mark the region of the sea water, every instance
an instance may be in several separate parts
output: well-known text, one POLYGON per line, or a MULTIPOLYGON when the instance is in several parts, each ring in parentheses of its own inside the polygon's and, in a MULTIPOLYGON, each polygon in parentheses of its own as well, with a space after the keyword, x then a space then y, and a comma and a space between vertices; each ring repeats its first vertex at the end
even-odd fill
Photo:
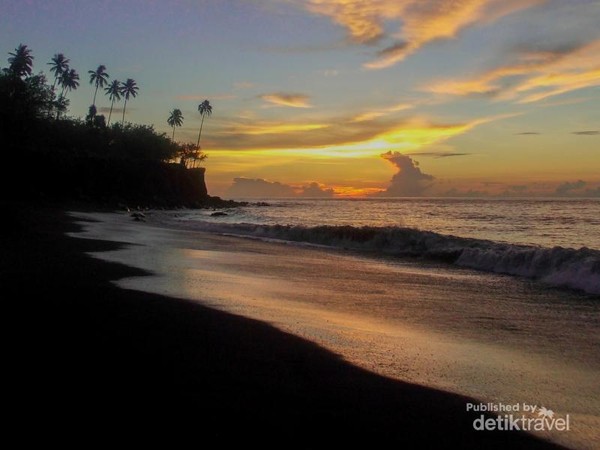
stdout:
POLYGON ((223 211, 225 215, 213 216, 213 211, 202 210, 178 214, 172 219, 196 229, 341 247, 399 256, 409 256, 448 261, 456 265, 492 272, 536 278, 554 286, 578 289, 593 294, 600 294, 600 199, 394 199, 340 199, 274 200, 256 203, 223 211))

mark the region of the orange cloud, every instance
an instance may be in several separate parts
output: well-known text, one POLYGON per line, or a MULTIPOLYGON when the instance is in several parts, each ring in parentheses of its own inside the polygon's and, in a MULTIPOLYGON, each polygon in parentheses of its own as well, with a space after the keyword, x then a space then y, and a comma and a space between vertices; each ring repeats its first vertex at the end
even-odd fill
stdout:
POLYGON ((462 96, 486 94, 503 100, 514 99, 519 103, 530 103, 582 88, 600 85, 600 39, 568 51, 522 52, 517 63, 497 68, 486 72, 474 78, 463 80, 442 80, 424 86, 423 90, 435 93, 462 96), (507 81, 510 77, 518 77, 518 80, 507 81))
POLYGON ((248 122, 231 124, 213 132, 207 146, 214 150, 223 151, 268 152, 272 155, 310 155, 314 157, 353 158, 379 154, 390 150, 405 151, 422 151, 429 146, 443 142, 453 137, 466 133, 475 127, 492 121, 514 116, 514 114, 488 117, 461 123, 446 124, 433 122, 425 118, 412 118, 399 123, 398 120, 354 122, 352 118, 334 117, 319 123, 248 122))
POLYGON ((262 99, 273 105, 279 106, 283 106, 299 108, 310 108, 311 106, 309 103, 310 96, 304 94, 284 93, 272 93, 268 94, 263 94, 258 97, 262 99))
POLYGON ((402 111, 409 109, 414 108, 414 105, 409 104, 405 103, 401 103, 387 108, 379 109, 373 111, 369 111, 359 114, 352 119, 353 122, 360 122, 373 120, 378 118, 383 117, 392 113, 402 111))
POLYGON ((346 28, 351 41, 362 44, 370 44, 378 42, 385 36, 384 23, 388 21, 401 21, 400 31, 394 36, 398 41, 379 52, 376 60, 364 65, 371 69, 379 69, 391 66, 399 62, 425 45, 435 40, 455 38, 461 30, 473 25, 490 22, 509 14, 544 2, 546 0, 460 0, 456 1, 436 0, 307 0, 307 7, 311 12, 330 17, 333 22, 346 28))
POLYGON ((263 123, 261 124, 240 124, 231 129, 229 132, 233 134, 258 135, 277 134, 301 132, 316 130, 329 127, 327 124, 299 124, 290 123, 286 124, 280 123, 263 123))

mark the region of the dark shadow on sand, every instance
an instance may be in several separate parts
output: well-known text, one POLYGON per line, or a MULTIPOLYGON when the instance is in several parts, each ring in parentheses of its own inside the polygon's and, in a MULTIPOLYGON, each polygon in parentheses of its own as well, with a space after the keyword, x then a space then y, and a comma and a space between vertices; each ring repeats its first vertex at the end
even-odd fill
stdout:
POLYGON ((95 260, 83 252, 115 249, 119 244, 69 238, 63 232, 77 229, 60 210, 10 207, 2 231, 1 285, 4 301, 16 308, 12 321, 14 341, 9 359, 12 386, 19 396, 12 410, 17 417, 24 415, 40 429, 75 429, 89 436, 117 436, 118 431, 148 436, 171 433, 173 437, 195 436, 199 442, 219 442, 219 448, 231 448, 235 444, 257 443, 260 448, 323 448, 328 446, 358 448, 559 448, 520 432, 475 432, 471 426, 476 415, 465 413, 465 397, 389 379, 351 365, 325 349, 261 322, 216 311, 188 301, 120 289, 108 282, 121 277, 142 274, 139 270, 95 260))

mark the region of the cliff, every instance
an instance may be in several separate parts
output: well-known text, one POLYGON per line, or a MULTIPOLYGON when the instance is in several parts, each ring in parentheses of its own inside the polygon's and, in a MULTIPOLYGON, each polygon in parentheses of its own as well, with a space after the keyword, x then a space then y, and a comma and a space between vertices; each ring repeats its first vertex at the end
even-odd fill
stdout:
POLYGON ((12 198, 34 198, 64 200, 79 200, 112 205, 123 204, 135 206, 159 206, 172 207, 176 206, 199 207, 212 203, 214 199, 208 195, 205 179, 205 168, 186 169, 183 165, 153 161, 146 161, 88 156, 62 158, 47 154, 38 156, 26 171, 26 175, 18 187, 4 187, 4 194, 12 198))

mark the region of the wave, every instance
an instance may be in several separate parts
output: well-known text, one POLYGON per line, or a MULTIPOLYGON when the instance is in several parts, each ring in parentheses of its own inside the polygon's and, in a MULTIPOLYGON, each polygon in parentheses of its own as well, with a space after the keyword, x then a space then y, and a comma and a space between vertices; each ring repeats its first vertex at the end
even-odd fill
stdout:
POLYGON ((195 222, 202 230, 265 239, 273 239, 314 244, 347 249, 382 253, 388 255, 417 257, 443 261, 463 267, 504 274, 514 275, 537 279, 554 286, 578 289, 591 294, 600 294, 600 251, 583 247, 579 249, 558 247, 548 248, 502 243, 486 240, 457 237, 409 228, 391 227, 318 226, 312 227, 285 225, 264 225, 241 223, 234 224, 195 222))

